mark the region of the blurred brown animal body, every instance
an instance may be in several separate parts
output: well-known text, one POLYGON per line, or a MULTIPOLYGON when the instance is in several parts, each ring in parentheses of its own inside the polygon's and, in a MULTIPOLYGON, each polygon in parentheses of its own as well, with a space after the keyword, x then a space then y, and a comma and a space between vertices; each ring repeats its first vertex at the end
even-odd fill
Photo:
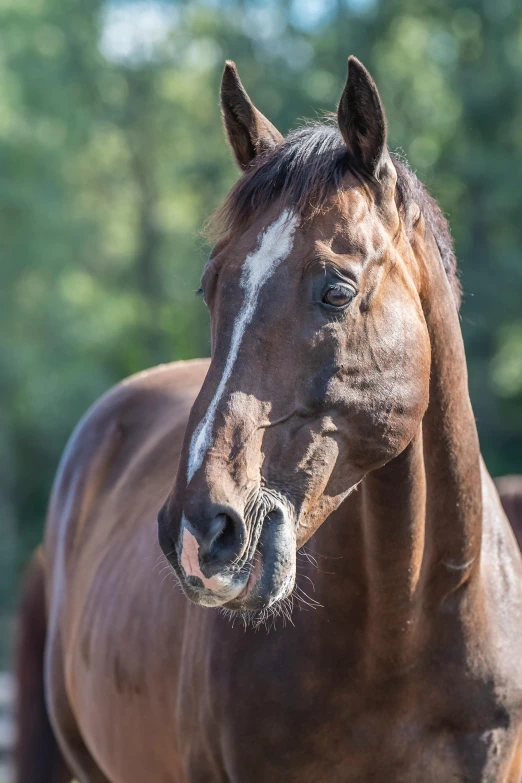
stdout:
POLYGON ((411 174, 387 152, 385 118, 375 85, 362 66, 352 59, 336 127, 310 126, 284 139, 252 105, 231 64, 225 70, 221 101, 230 142, 244 173, 220 215, 222 234, 201 281, 212 319, 212 359, 163 366, 128 379, 102 398, 80 423, 64 455, 52 496, 44 542, 48 619, 45 677, 52 724, 68 762, 81 783, 310 782, 405 783, 461 781, 519 783, 522 776, 522 565, 518 549, 481 456, 467 388, 466 366, 458 315, 459 291, 449 236, 438 208, 411 174), (239 619, 277 608, 291 614, 292 624, 262 633, 239 619), (297 594, 322 608, 293 612, 288 601, 297 578, 297 594), (239 618, 235 624, 211 605, 224 607, 239 618), (295 554, 308 541, 308 559, 295 554), (173 568, 184 592, 173 589, 173 568))
POLYGON ((495 483, 505 512, 509 520, 515 534, 519 546, 522 551, 522 476, 518 475, 509 475, 495 479, 495 483))

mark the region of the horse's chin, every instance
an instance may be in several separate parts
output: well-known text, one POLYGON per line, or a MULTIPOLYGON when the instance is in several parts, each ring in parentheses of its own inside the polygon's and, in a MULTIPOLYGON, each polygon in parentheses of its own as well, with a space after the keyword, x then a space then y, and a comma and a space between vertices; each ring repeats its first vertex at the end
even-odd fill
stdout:
POLYGON ((294 561, 292 557, 279 557, 277 566, 269 561, 264 563, 261 554, 257 551, 251 567, 243 583, 237 583, 237 578, 230 582, 229 586, 223 590, 216 592, 206 589, 202 584, 198 585, 196 579, 186 577, 175 569, 185 594, 192 603, 209 608, 221 607, 234 612, 256 612, 268 608, 277 602, 287 597, 293 590, 295 579, 295 567, 287 569, 281 574, 280 562, 294 561))
POLYGON ((237 578, 231 578, 228 585, 224 585, 222 589, 216 591, 206 588, 200 580, 194 577, 187 577, 181 568, 174 568, 186 597, 193 603, 197 605, 209 608, 220 607, 224 607, 228 608, 230 604, 236 601, 245 594, 245 590, 250 577, 246 577, 241 581, 237 578))
POLYGON ((272 606, 279 601, 283 600, 292 593, 295 582, 295 568, 289 570, 282 579, 273 580, 270 566, 265 570, 260 556, 258 556, 244 589, 236 598, 226 603, 223 608, 238 612, 259 612, 272 606))

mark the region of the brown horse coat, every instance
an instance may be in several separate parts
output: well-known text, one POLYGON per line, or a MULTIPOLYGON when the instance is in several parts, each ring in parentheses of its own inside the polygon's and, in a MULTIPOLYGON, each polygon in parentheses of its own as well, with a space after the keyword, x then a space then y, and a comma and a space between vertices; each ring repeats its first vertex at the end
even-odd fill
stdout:
POLYGON ((522 775, 522 566, 514 538, 481 458, 468 394, 451 249, 440 213, 416 180, 386 153, 386 121, 375 86, 360 64, 352 60, 337 129, 306 129, 285 141, 251 104, 230 65, 224 75, 223 110, 232 148, 245 173, 221 218, 225 231, 203 276, 203 290, 212 315, 213 359, 162 366, 125 381, 100 400, 79 425, 63 457, 51 500, 45 539, 46 584, 49 609, 46 678, 50 717, 65 754, 80 783, 162 783, 361 782, 477 781, 519 783, 522 775), (240 621, 247 610, 267 619, 269 608, 281 614, 268 634, 240 621), (205 605, 220 605, 235 612, 236 621, 205 605), (291 606, 295 580, 304 611, 291 606), (304 215, 303 202, 323 207, 304 215), (160 506, 160 548, 155 524, 160 506))
POLYGON ((514 532, 520 548, 522 549, 522 476, 518 475, 510 475, 495 479, 495 483, 505 512, 509 520, 514 532))

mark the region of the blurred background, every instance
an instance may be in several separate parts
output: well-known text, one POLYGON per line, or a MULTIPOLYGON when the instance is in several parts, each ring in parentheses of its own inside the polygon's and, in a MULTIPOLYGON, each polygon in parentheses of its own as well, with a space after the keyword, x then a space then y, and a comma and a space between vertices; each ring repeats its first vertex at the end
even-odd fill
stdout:
POLYGON ((335 108, 345 80, 347 54, 354 53, 372 70, 388 112, 391 148, 402 152, 449 216, 456 243, 465 294, 462 312, 472 398, 485 458, 492 475, 522 471, 522 12, 518 0, 191 0, 0 0, 0 670, 8 667, 14 615, 22 570, 41 535, 48 496, 61 451, 78 418, 103 391, 123 377, 156 363, 209 354, 208 321, 204 305, 194 294, 208 249, 198 230, 238 176, 223 137, 218 102, 218 89, 224 58, 235 59, 246 87, 259 107, 284 133, 299 120, 335 108))

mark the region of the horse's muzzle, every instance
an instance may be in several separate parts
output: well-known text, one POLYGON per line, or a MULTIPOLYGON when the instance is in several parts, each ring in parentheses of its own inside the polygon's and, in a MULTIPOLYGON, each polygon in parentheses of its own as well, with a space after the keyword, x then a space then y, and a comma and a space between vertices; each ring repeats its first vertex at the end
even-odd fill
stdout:
POLYGON ((175 571, 186 595, 194 603, 208 607, 223 606, 229 609, 243 611, 254 611, 264 609, 289 594, 293 587, 295 576, 295 533, 293 525, 282 510, 273 511, 266 516, 253 538, 240 517, 232 509, 223 507, 215 508, 207 516, 207 523, 199 518, 195 525, 193 518, 182 517, 177 537, 172 535, 167 512, 164 507, 158 515, 160 545, 167 559, 175 571))

